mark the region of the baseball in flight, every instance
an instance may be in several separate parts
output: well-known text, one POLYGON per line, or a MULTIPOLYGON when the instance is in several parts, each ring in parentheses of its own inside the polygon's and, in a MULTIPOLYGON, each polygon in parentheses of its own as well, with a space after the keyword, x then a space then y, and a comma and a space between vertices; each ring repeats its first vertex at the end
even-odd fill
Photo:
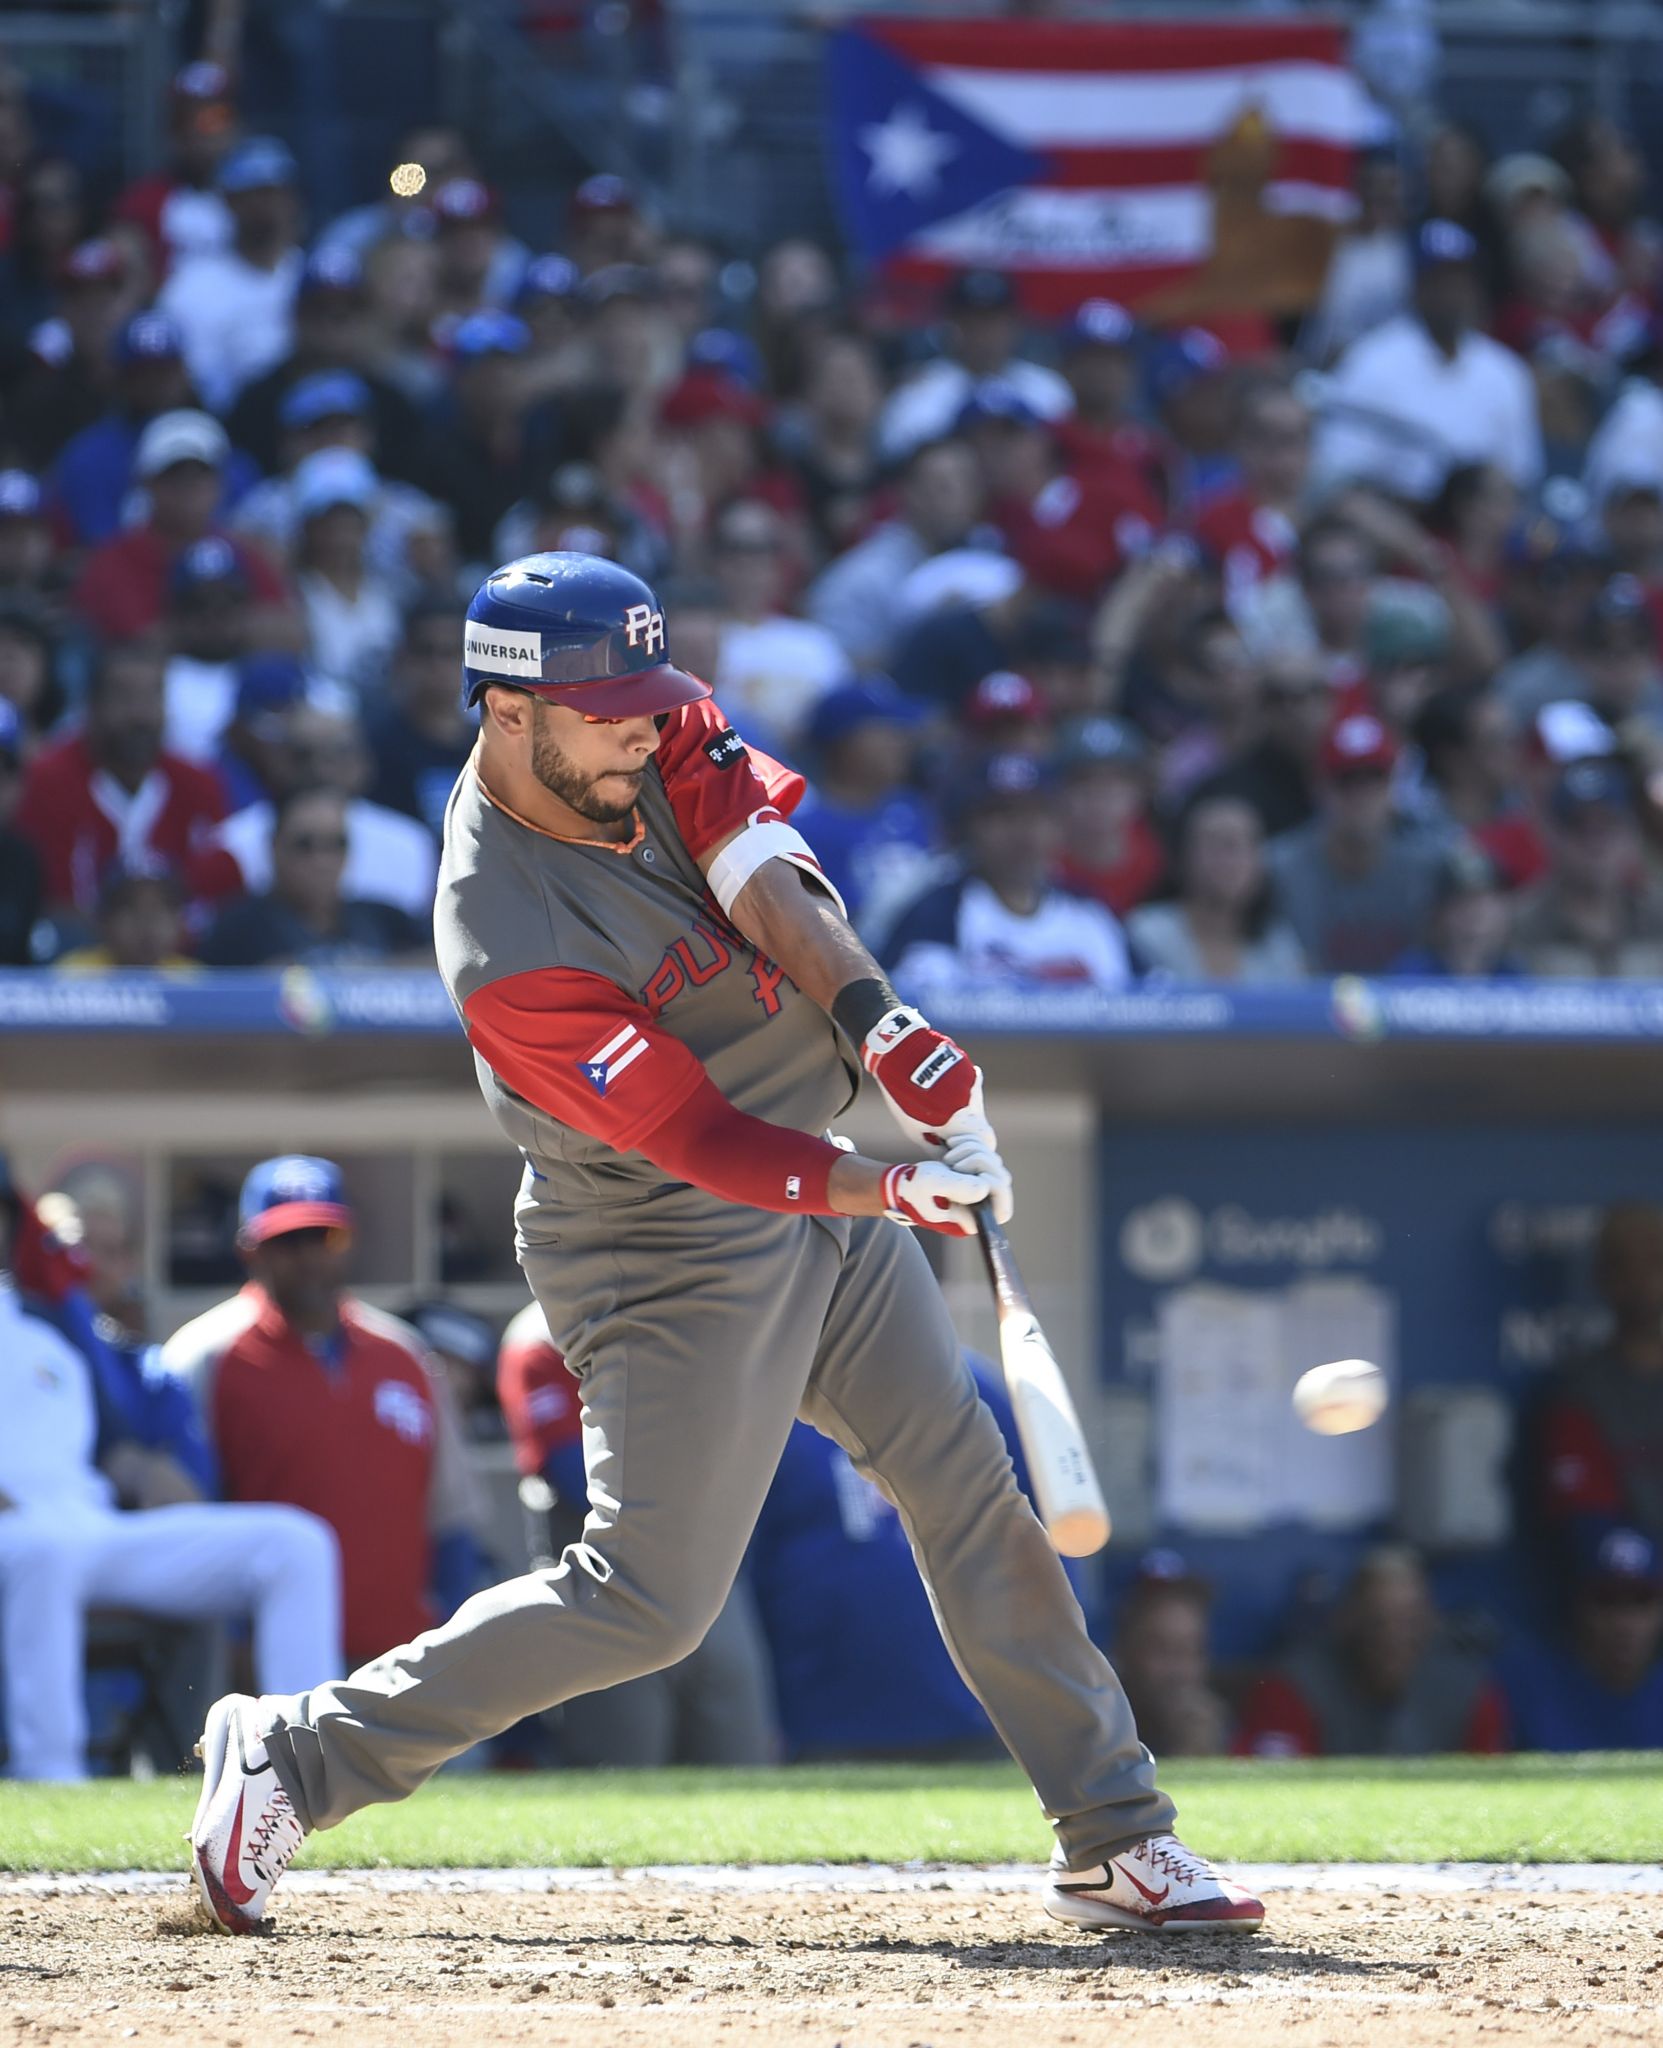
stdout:
POLYGON ((1388 1388, 1384 1374, 1372 1362, 1353 1358, 1318 1365, 1305 1372, 1296 1383, 1292 1397, 1295 1412, 1308 1429, 1323 1435, 1343 1435, 1366 1429, 1379 1420, 1388 1403, 1388 1388))

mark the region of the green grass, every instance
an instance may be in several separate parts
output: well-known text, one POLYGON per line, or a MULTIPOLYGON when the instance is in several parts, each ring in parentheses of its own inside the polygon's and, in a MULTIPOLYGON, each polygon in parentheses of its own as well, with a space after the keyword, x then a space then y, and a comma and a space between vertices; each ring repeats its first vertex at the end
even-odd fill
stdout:
MULTIPOLYGON (((1030 1790, 1012 1767, 991 1765, 501 1776, 442 1776, 407 1803, 370 1809, 307 1846, 302 1859, 310 1867, 615 1865, 648 1863, 922 1861, 969 1863, 1042 1860, 1050 1841, 1030 1790)), ((1161 1775, 1179 1803, 1184 1835, 1205 1852, 1230 1861, 1653 1861, 1663 1857, 1663 1755, 1437 1760, 1421 1762, 1173 1763, 1161 1775)), ((80 1871, 183 1868, 182 1839, 195 1803, 194 1780, 141 1784, 112 1780, 71 1787, 0 1784, 0 1870, 80 1871)))

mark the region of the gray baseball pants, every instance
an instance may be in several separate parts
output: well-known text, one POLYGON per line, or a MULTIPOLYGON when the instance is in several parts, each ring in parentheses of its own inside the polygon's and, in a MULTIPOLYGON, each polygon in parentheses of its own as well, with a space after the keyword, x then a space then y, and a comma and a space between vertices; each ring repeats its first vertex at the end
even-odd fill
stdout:
POLYGON ((803 1218, 738 1208, 686 1188, 597 1214, 555 1209, 528 1191, 519 1202, 520 1257, 555 1337, 582 1381, 590 1509, 581 1538, 552 1566, 476 1594, 446 1623, 335 1682, 268 1704, 268 1752, 305 1825, 326 1829, 367 1804, 407 1796, 451 1756, 552 1704, 676 1662, 700 1642, 732 1583, 794 1418, 800 1416, 839 1443, 899 1509, 950 1654, 1034 1786, 1068 1866, 1082 1868, 1174 1822, 1118 1680, 1092 1641, 1061 1565, 1016 1482, 1001 1433, 977 1394, 928 1263, 907 1230, 888 1221, 803 1218))

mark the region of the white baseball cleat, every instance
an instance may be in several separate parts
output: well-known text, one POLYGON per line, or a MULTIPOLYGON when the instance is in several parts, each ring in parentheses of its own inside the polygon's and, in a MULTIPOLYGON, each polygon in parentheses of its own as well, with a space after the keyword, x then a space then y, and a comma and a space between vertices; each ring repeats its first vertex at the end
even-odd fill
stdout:
POLYGON ((269 1760, 263 1740, 254 1733, 255 1698, 232 1693, 211 1707, 197 1752, 204 1762, 204 1781, 189 1838, 194 1878, 216 1928, 228 1934, 250 1933, 260 1920, 273 1887, 305 1838, 302 1825, 269 1760))
POLYGON ((1049 1915, 1079 1926, 1126 1928, 1171 1933, 1201 1930, 1252 1932, 1262 1926, 1263 1902, 1219 1874, 1209 1862, 1187 1849, 1174 1835, 1162 1833, 1110 1857, 1105 1864, 1077 1872, 1052 1870, 1043 1901, 1049 1915))

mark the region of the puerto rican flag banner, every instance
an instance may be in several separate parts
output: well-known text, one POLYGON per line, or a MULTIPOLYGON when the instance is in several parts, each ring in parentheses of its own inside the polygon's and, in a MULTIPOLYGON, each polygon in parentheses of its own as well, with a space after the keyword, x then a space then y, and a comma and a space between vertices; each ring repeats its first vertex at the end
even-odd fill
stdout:
POLYGON ((867 19, 830 36, 827 58, 834 179, 847 229, 860 254, 891 276, 928 284, 962 268, 988 266, 1013 273, 1031 312, 1060 317, 1091 295, 1107 295, 1161 321, 1194 320, 1214 311, 1284 313, 1307 307, 1319 290, 1336 229, 1350 214, 1353 150, 1377 131, 1378 117, 1345 60, 1341 28, 1331 24, 867 19))

